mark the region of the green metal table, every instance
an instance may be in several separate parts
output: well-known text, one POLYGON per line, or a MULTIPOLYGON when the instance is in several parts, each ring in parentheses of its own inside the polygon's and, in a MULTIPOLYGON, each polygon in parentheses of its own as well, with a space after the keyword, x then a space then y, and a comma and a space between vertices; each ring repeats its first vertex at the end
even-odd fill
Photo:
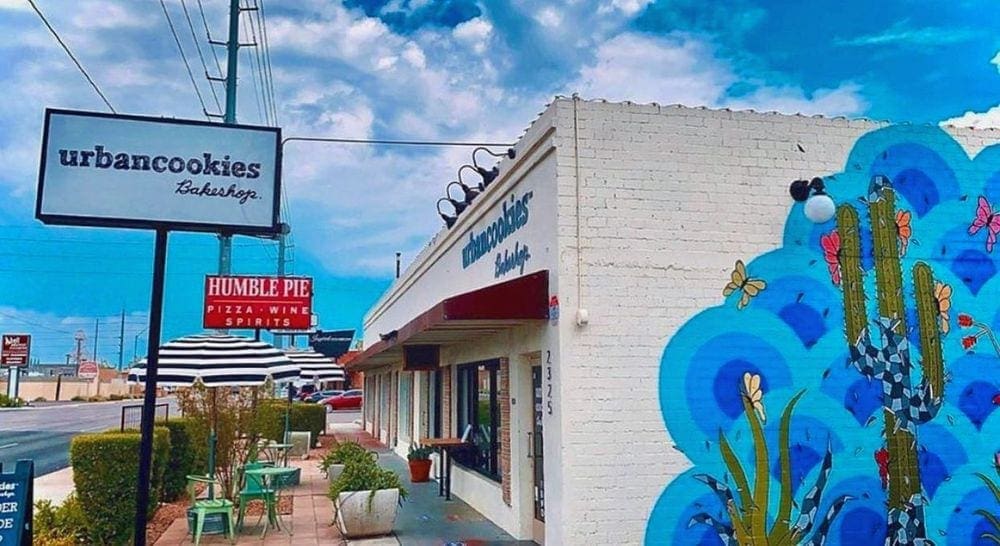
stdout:
MULTIPOLYGON (((287 467, 264 467, 246 470, 245 474, 249 477, 252 476, 259 480, 261 488, 274 490, 275 494, 273 502, 265 502, 265 508, 268 520, 264 527, 261 536, 263 538, 270 527, 280 530, 286 530, 282 522, 278 507, 280 500, 280 492, 281 488, 277 485, 281 477, 289 475, 297 471, 295 468, 287 467)), ((292 530, 289 526, 287 530, 290 536, 292 534, 292 530)))

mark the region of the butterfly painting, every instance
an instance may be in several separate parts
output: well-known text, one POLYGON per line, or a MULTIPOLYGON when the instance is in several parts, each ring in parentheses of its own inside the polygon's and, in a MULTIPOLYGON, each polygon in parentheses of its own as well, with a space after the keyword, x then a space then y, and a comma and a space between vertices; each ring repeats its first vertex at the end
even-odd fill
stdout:
POLYGON ((745 266, 741 260, 736 261, 735 268, 731 274, 731 280, 725 287, 722 294, 727 297, 736 292, 743 292, 737 305, 737 309, 743 309, 749 302, 754 297, 766 288, 766 282, 759 279, 751 279, 747 274, 745 266))
POLYGON ((935 282, 934 296, 937 303, 940 323, 940 327, 942 334, 947 334, 950 329, 950 314, 952 289, 949 285, 939 282, 935 282))
POLYGON ((897 211, 895 220, 899 245, 900 257, 905 256, 912 234, 911 217, 911 212, 903 210, 897 211))
POLYGON ((984 226, 987 230, 986 251, 991 252, 996 242, 998 234, 1000 234, 1000 213, 993 211, 991 205, 984 196, 979 196, 977 205, 976 216, 968 229, 969 235, 976 235, 984 226))
POLYGON ((828 234, 822 235, 820 241, 824 256, 824 259, 827 265, 831 279, 834 285, 839 285, 841 281, 841 274, 840 257, 841 245, 839 233, 835 230, 828 234))
POLYGON ((743 377, 744 389, 744 395, 752 408, 758 415, 762 423, 766 421, 765 409, 763 403, 763 392, 761 386, 761 376, 756 374, 745 372, 743 377))

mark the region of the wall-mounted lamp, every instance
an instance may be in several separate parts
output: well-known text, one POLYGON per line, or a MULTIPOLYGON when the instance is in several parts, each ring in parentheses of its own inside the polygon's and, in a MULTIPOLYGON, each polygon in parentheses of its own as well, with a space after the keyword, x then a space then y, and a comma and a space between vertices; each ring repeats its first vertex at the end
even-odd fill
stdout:
POLYGON ((461 186, 467 202, 470 203, 475 199, 484 188, 480 183, 477 188, 474 188, 465 183, 461 176, 463 169, 475 169, 470 165, 465 164, 458 169, 457 178, 457 183, 461 186))
POLYGON ((836 205, 830 196, 826 194, 823 179, 816 177, 810 181, 800 180, 794 181, 790 187, 790 194, 795 201, 805 203, 804 214, 809 220, 815 223, 824 223, 832 219, 836 212, 836 205))
POLYGON ((446 227, 450 229, 456 223, 458 216, 457 208, 454 216, 450 216, 441 211, 440 207, 440 203, 443 201, 451 202, 454 206, 454 201, 446 197, 441 197, 437 202, 437 208, 439 215, 445 223, 446 227))
POLYGON ((490 185, 499 175, 499 167, 495 165, 492 169, 488 170, 478 164, 475 156, 477 151, 484 151, 490 155, 498 158, 506 156, 511 159, 516 158, 516 153, 513 148, 509 148, 505 154, 497 154, 484 147, 478 147, 473 150, 472 155, 473 167, 483 179, 482 187, 484 189, 490 185))

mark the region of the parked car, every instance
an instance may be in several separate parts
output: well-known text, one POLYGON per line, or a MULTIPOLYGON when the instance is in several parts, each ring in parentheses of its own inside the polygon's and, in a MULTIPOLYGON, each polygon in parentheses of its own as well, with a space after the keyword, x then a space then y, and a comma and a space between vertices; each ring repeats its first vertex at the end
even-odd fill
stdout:
POLYGON ((335 396, 329 397, 321 402, 326 405, 328 411, 346 409, 358 409, 362 406, 363 395, 361 390, 349 390, 335 396))
POLYGON ((305 384, 300 387, 296 395, 300 401, 304 401, 316 392, 316 386, 311 384, 305 384))
POLYGON ((314 403, 318 403, 328 398, 341 394, 346 391, 340 390, 324 390, 313 393, 304 401, 314 403))

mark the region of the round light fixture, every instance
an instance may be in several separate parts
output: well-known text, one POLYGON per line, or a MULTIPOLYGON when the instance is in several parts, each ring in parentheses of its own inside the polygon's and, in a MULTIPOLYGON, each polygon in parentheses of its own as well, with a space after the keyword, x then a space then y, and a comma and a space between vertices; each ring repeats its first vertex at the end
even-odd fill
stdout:
POLYGON ((810 181, 802 180, 795 180, 790 187, 790 194, 796 202, 804 202, 804 215, 811 221, 815 223, 824 223, 829 221, 836 215, 836 205, 832 198, 826 194, 822 178, 816 177, 810 181))

